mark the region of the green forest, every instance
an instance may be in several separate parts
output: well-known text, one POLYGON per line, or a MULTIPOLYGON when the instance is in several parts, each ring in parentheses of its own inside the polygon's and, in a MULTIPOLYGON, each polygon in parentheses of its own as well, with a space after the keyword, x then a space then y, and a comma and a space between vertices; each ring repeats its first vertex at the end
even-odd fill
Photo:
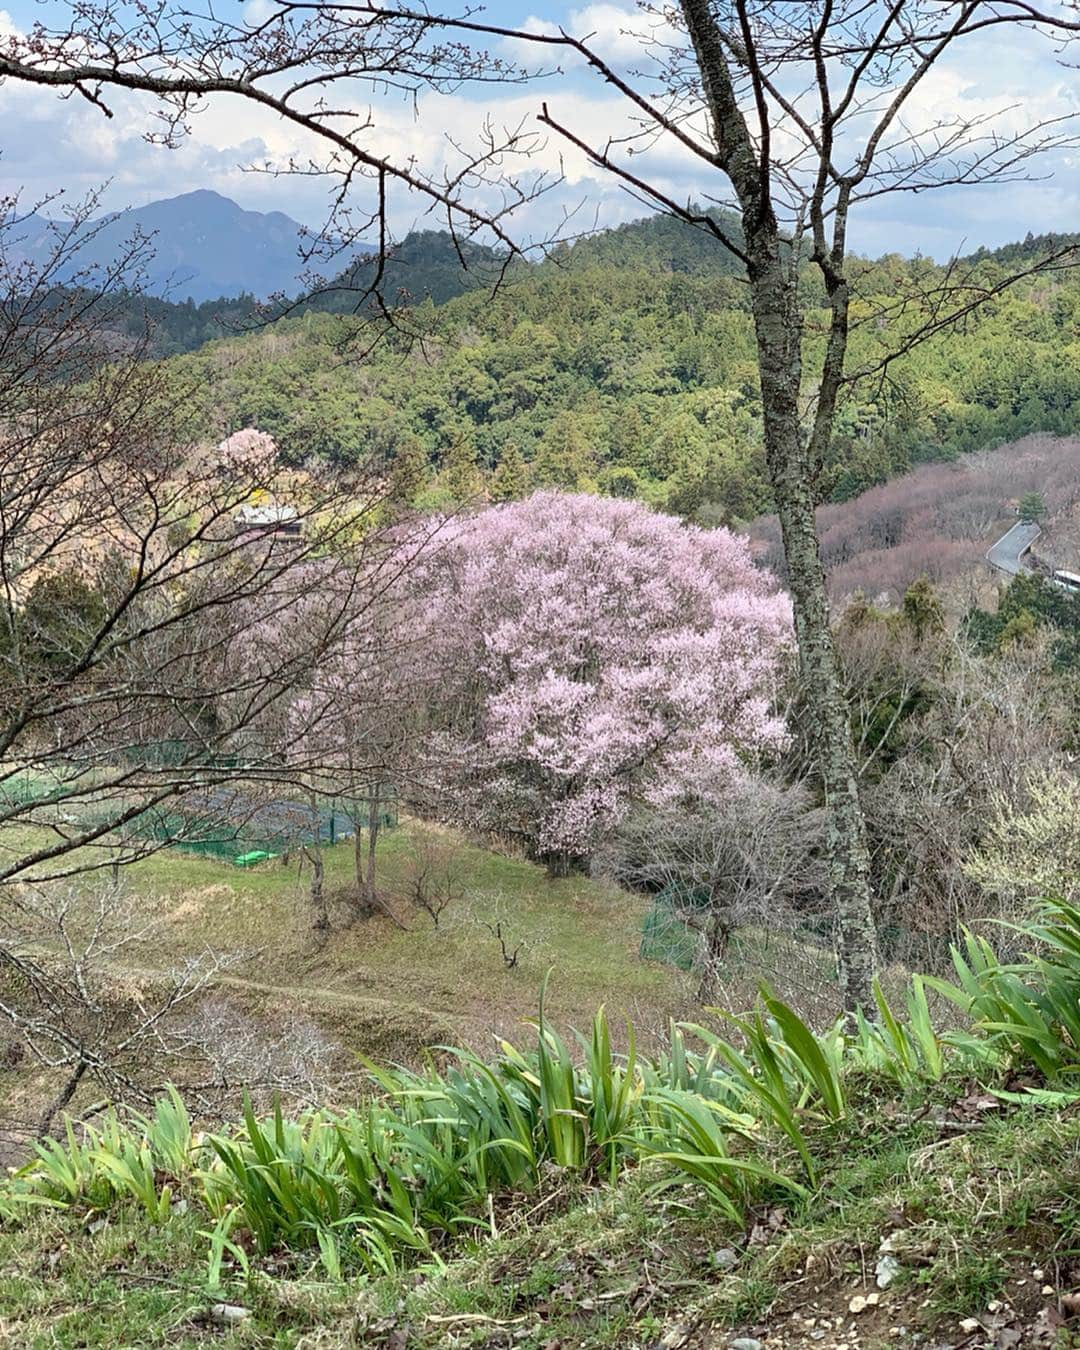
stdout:
MULTIPOLYGON (((293 464, 318 456, 345 463, 372 456, 392 470, 403 494, 428 507, 481 498, 508 500, 545 485, 635 498, 711 524, 749 519, 770 508, 749 300, 732 260, 712 238, 665 217, 654 217, 571 245, 542 263, 511 268, 493 293, 496 255, 479 249, 463 274, 448 235, 411 236, 391 264, 386 287, 411 302, 407 322, 372 345, 370 323, 352 312, 363 285, 326 290, 280 318, 169 360, 170 375, 191 405, 196 437, 214 438, 250 424, 270 432, 293 464)), ((829 460, 820 473, 821 500, 843 501, 921 462, 945 460, 1035 431, 1071 432, 1080 388, 1080 279, 1070 270, 1046 271, 1003 288, 965 319, 878 370, 880 360, 933 320, 941 295, 959 309, 1062 241, 1050 236, 967 259, 959 282, 925 259, 895 256, 859 261, 849 370, 871 372, 847 386, 829 460)), ((157 306, 155 317, 163 346, 188 345, 221 328, 214 315, 244 325, 244 302, 217 306, 157 306)), ((825 318, 809 275, 808 352, 821 342, 825 318)))

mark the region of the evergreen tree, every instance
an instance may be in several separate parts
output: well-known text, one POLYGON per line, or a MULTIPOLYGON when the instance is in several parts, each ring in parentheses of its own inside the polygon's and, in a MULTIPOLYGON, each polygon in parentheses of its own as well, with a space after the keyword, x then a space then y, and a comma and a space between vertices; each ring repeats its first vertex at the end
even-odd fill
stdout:
POLYGON ((428 474, 428 457, 419 439, 411 434, 400 439, 395 448, 391 464, 391 495, 395 501, 404 504, 410 503, 426 482, 428 474))
POLYGON ((908 588, 903 597, 901 613, 904 621, 919 641, 929 636, 942 632, 945 626, 945 615, 943 606, 930 580, 926 575, 922 575, 908 588))
POLYGON ((637 472, 631 466, 613 465, 604 469, 599 476, 598 486, 603 495, 631 500, 640 496, 641 488, 641 481, 637 472))
POLYGON ((529 474, 528 467, 516 444, 511 443, 504 450, 493 477, 491 493, 493 501, 500 502, 519 500, 527 494, 529 483, 529 474))
POLYGON ((616 462, 640 473, 649 469, 649 456, 645 424, 636 405, 632 403, 627 407, 621 410, 613 420, 610 436, 616 462))
POLYGON ((100 632, 108 614, 108 605, 105 596, 73 571, 41 574, 30 589, 25 603, 16 620, 16 629, 29 666, 37 666, 43 675, 62 671, 78 660, 100 632))
POLYGON ((1046 505, 1043 497, 1038 491, 1031 491, 1024 494, 1020 499, 1018 506, 1018 514, 1021 521, 1025 523, 1037 523, 1046 513, 1046 505))
POLYGON ((478 465, 475 445, 470 434, 465 432, 456 436, 444 458, 442 477, 443 484, 455 504, 461 505, 473 502, 481 495, 483 487, 482 478, 478 465))
POLYGON ((704 432, 698 420, 691 414, 683 412, 675 415, 664 423, 652 446, 652 470, 658 478, 667 479, 677 472, 684 464, 701 464, 705 457, 707 448, 704 432))
POLYGON ((542 487, 557 487, 572 491, 581 490, 587 486, 595 467, 593 455, 572 414, 564 412, 552 420, 542 438, 533 466, 535 482, 542 487))

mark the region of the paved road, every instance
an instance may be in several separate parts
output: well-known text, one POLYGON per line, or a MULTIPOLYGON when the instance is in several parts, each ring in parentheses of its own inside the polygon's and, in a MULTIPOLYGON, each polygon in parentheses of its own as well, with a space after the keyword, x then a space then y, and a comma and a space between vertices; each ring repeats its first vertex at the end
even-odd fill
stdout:
POLYGON ((1013 575, 1030 570, 1024 561, 1024 556, 1042 531, 1037 524, 1018 522, 988 550, 986 557, 988 562, 992 567, 1013 575))

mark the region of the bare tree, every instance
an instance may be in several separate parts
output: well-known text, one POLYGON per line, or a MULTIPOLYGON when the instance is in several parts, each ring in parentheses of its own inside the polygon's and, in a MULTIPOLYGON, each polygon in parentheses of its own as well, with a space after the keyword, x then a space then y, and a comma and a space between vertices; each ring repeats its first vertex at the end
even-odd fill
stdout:
POLYGON ((404 863, 403 893, 410 904, 429 917, 434 928, 438 929, 444 912, 453 905, 459 904, 465 896, 464 874, 460 849, 453 841, 430 829, 425 829, 411 836, 404 863))
POLYGON ((793 933, 800 921, 820 919, 826 879, 822 860, 822 813, 813 806, 804 787, 787 788, 757 776, 734 782, 722 809, 705 811, 682 803, 664 809, 641 809, 628 819, 596 864, 623 883, 654 893, 663 893, 682 922, 702 936, 700 998, 717 1002, 732 938, 741 931, 746 932, 748 949, 763 948, 768 933, 793 933))
POLYGON ((509 970, 517 969, 520 954, 525 944, 523 940, 511 936, 507 930, 506 921, 500 917, 495 919, 483 921, 483 926, 498 944, 504 966, 509 970))
POLYGON ((373 601, 347 623, 333 647, 324 654, 290 702, 282 728, 282 757, 307 768, 305 780, 313 811, 324 801, 331 813, 342 812, 354 830, 355 911, 369 913, 378 909, 397 922, 376 886, 377 846, 383 820, 401 786, 412 776, 426 683, 419 675, 414 659, 416 645, 400 615, 405 596, 397 585, 417 552, 425 548, 441 526, 436 520, 413 531, 395 530, 398 550, 386 571, 387 586, 374 588, 373 601))
POLYGON ((285 472, 268 437, 246 434, 206 447, 187 433, 185 389, 171 386, 160 368, 144 361, 145 346, 117 338, 116 311, 128 312, 145 246, 139 239, 111 267, 80 267, 93 201, 54 229, 50 258, 37 267, 19 260, 23 216, 9 201, 0 216, 0 964, 3 1016, 58 1086, 39 1123, 45 1131, 90 1080, 112 1099, 132 1099, 185 1044, 172 1015, 217 977, 219 956, 150 973, 133 989, 132 943, 152 940, 133 920, 118 885, 122 865, 161 847, 200 839, 217 828, 234 833, 267 802, 294 796, 335 767, 317 741, 286 755, 273 733, 319 666, 408 567, 409 550, 377 525, 386 485, 366 464, 341 475, 316 464, 285 472), (271 504, 270 521, 251 509, 253 500, 271 504))
POLYGON ((991 842, 996 817, 1022 815, 1028 808, 1030 779, 1067 770, 1065 749, 1070 739, 1068 682, 1052 671, 1052 638, 1038 633, 997 655, 978 656, 948 627, 926 630, 900 612, 883 613, 852 605, 836 631, 859 756, 859 772, 875 885, 875 912, 890 956, 927 969, 948 964, 949 945, 962 937, 962 929, 995 917, 1018 918, 1000 907, 1001 896, 982 892, 972 879, 967 863, 991 842))
MULTIPOLYGON (((148 1102, 171 1082, 204 1117, 236 1109, 241 1091, 275 1093, 310 1105, 333 1084, 346 1079, 347 1055, 308 1018, 291 1014, 286 1029, 270 1014, 255 1018, 228 999, 227 983, 253 953, 204 950, 152 968, 143 964, 167 932, 166 921, 147 917, 146 899, 100 878, 90 885, 20 886, 17 903, 6 905, 0 924, 0 1020, 12 1035, 3 1048, 7 1063, 33 1066, 37 1116, 13 1134, 45 1136, 65 1111, 85 1116, 115 1104, 136 1105, 148 1102)), ((2 1114, 10 1129, 10 1105, 2 1114)))
POLYGON ((48 1134, 57 1116, 72 1103, 83 1082, 94 1082, 109 1101, 144 1101, 194 1053, 193 1041, 176 1021, 177 1010, 201 996, 227 961, 210 950, 165 970, 146 971, 130 963, 143 957, 156 929, 116 888, 100 882, 93 888, 21 886, 17 904, 6 904, 0 923, 0 1015, 17 1037, 28 1058, 47 1074, 53 1094, 42 1109, 36 1133, 48 1134))
POLYGON ((285 1099, 307 1107, 326 1106, 329 1093, 348 1083, 354 1101, 359 1070, 348 1065, 352 1057, 313 1019, 290 1008, 279 1019, 271 1015, 252 1016, 221 993, 210 992, 171 1020, 174 1033, 192 1046, 193 1070, 183 1085, 185 1099, 194 1099, 203 1115, 220 1117, 235 1109, 238 1095, 259 1093, 266 1101, 285 1099))
MULTIPOLYGON (((966 314, 1009 281, 985 285, 976 267, 913 273, 914 292, 868 301, 863 321, 876 325, 881 349, 857 371, 847 366, 856 284, 847 254, 850 213, 869 200, 971 185, 1024 181, 1036 156, 1071 143, 1069 126, 1055 119, 1016 130, 981 112, 920 117, 915 100, 930 76, 953 52, 997 28, 1024 42, 1066 39, 1078 30, 1073 5, 1039 7, 1030 0, 814 0, 793 6, 772 0, 684 0, 658 10, 646 5, 640 60, 616 67, 599 44, 561 31, 513 30, 465 15, 306 0, 277 0, 259 23, 229 22, 173 2, 132 11, 106 0, 99 5, 72 7, 70 25, 8 40, 0 75, 76 93, 107 114, 110 89, 142 90, 158 97, 161 140, 174 144, 206 95, 231 95, 257 103, 309 133, 325 157, 283 167, 334 176, 338 223, 376 230, 384 255, 390 243, 388 197, 394 187, 417 194, 444 215, 458 239, 487 230, 513 258, 518 249, 510 217, 538 191, 536 176, 513 174, 508 160, 533 146, 524 127, 500 133, 489 123, 453 168, 426 171, 383 141, 372 109, 351 112, 350 85, 386 86, 419 99, 466 83, 520 79, 529 73, 478 50, 479 42, 515 42, 546 60, 572 59, 620 98, 617 124, 607 130, 568 122, 552 96, 539 111, 540 124, 639 197, 713 236, 744 268, 755 325, 767 461, 784 543, 804 682, 813 707, 841 976, 848 1005, 868 1004, 876 958, 868 848, 815 523, 815 508, 838 407, 855 379, 886 378, 897 355, 966 314), (731 208, 733 219, 677 201, 643 149, 676 150, 697 172, 699 197, 731 208), (804 346, 808 319, 799 280, 807 266, 815 271, 824 293, 828 325, 812 357, 804 346)), ((376 267, 370 286, 377 295, 383 269, 376 267)), ((356 228, 335 235, 355 242, 356 228)))
MULTIPOLYGON (((356 525, 381 503, 384 485, 367 467, 339 476, 314 465, 300 472, 282 472, 269 445, 238 455, 229 441, 215 450, 186 439, 184 390, 170 387, 160 369, 140 360, 141 350, 118 351, 110 321, 128 273, 90 269, 56 286, 57 269, 70 266, 85 238, 81 216, 57 233, 53 256, 42 268, 16 262, 20 222, 11 206, 0 224, 0 733, 0 889, 24 877, 42 881, 109 866, 169 840, 139 832, 151 809, 213 800, 213 789, 237 778, 282 784, 316 765, 283 761, 266 729, 320 660, 405 566, 400 544, 356 525), (286 538, 249 529, 247 507, 255 495, 288 504, 296 534, 286 538)), ((204 825, 208 808, 190 811, 188 820, 204 825)))

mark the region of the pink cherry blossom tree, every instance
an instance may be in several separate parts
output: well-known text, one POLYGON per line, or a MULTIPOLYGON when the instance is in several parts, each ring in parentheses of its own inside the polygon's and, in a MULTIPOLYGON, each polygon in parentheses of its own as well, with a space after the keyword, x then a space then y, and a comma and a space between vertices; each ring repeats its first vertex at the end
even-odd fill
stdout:
POLYGON ((219 466, 224 473, 233 476, 255 476, 261 483, 275 467, 278 459, 278 452, 275 440, 270 434, 253 427, 246 427, 235 431, 218 445, 216 453, 219 466))
MULTIPOLYGON (((314 809, 319 796, 341 809, 349 818, 354 829, 356 901, 362 912, 380 909, 397 923, 376 887, 376 850, 382 815, 394 790, 406 776, 416 712, 415 685, 400 678, 405 667, 391 617, 374 604, 356 616, 314 669, 307 686, 295 694, 288 708, 286 757, 306 785, 314 809)), ((321 860, 315 838, 313 884, 321 893, 321 860)), ((317 915, 326 913, 319 894, 314 896, 317 915)))
POLYGON ((437 695, 427 749, 435 755, 447 815, 517 841, 558 874, 589 855, 635 801, 665 804, 718 800, 742 765, 783 747, 786 728, 773 711, 775 685, 792 642, 790 606, 771 576, 754 568, 746 542, 728 531, 694 528, 636 502, 545 492, 452 521, 409 580, 409 621, 425 638, 425 673, 437 695))

